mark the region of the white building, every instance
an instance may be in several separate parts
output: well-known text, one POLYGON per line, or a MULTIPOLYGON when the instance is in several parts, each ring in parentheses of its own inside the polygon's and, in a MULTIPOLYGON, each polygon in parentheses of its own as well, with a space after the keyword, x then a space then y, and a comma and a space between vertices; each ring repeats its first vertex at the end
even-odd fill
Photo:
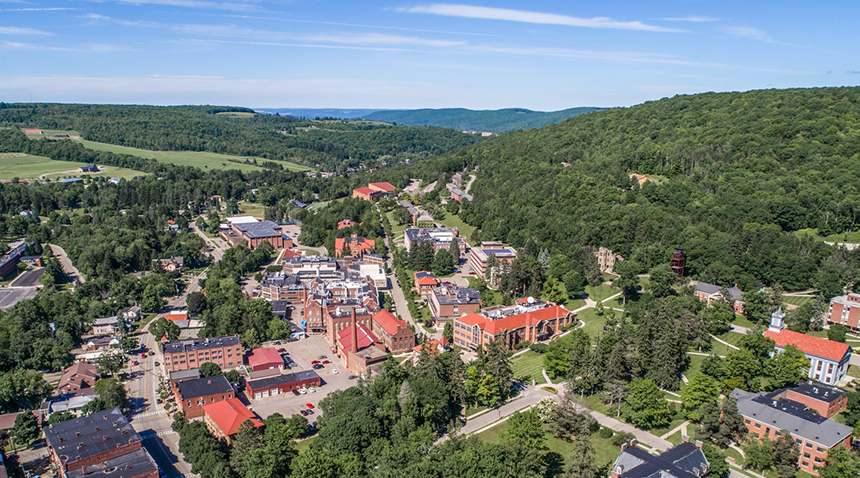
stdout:
POLYGON ((810 368, 808 374, 808 378, 830 385, 834 385, 846 375, 851 355, 851 348, 846 344, 804 334, 785 329, 784 320, 785 314, 780 308, 772 314, 772 321, 764 336, 774 340, 777 354, 783 352, 788 344, 793 344, 810 359, 810 368))

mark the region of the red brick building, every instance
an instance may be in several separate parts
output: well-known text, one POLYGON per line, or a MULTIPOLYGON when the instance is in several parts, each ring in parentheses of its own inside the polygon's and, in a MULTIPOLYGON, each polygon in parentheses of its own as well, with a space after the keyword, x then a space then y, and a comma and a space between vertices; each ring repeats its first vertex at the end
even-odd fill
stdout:
POLYGON ((512 350, 515 345, 524 341, 536 342, 546 340, 559 333, 562 327, 575 323, 576 319, 575 314, 553 303, 528 298, 522 299, 512 306, 499 306, 486 309, 479 313, 469 314, 454 320, 454 344, 470 350, 476 350, 498 337, 502 337, 508 349, 512 350))
POLYGON ((415 287, 417 292, 423 297, 427 296, 432 292, 433 288, 438 286, 439 284, 438 278, 432 272, 426 271, 416 271, 414 274, 415 287))
POLYGON ((744 419, 747 432, 776 441, 780 430, 788 430, 801 449, 797 464, 800 469, 814 475, 818 475, 818 468, 824 464, 831 449, 841 446, 851 450, 852 428, 817 414, 809 412, 805 404, 763 392, 753 393, 735 389, 730 395, 737 400, 738 411, 744 419))
POLYGON ((273 374, 271 376, 245 380, 246 394, 249 398, 257 399, 286 394, 298 389, 321 386, 322 380, 316 372, 310 370, 284 374, 273 374))
POLYGON ((71 366, 64 370, 58 385, 58 393, 61 394, 86 388, 92 388, 99 377, 99 366, 83 362, 79 362, 71 366))
POLYGON ((243 350, 238 335, 210 338, 196 338, 165 342, 163 346, 164 366, 168 372, 172 371, 187 370, 200 367, 203 363, 212 362, 218 365, 224 370, 233 369, 243 364, 243 350))
POLYGON ((272 369, 278 369, 282 370, 284 367, 284 360, 276 349, 272 347, 268 347, 264 348, 258 348, 251 351, 246 355, 246 360, 251 371, 256 371, 272 369))
POLYGON ((814 409, 821 417, 830 418, 847 407, 847 392, 837 387, 830 386, 822 383, 812 381, 808 381, 799 384, 792 388, 779 390, 775 392, 777 397, 795 401, 803 404, 809 409, 814 409))
POLYGON ((385 182, 379 182, 377 183, 369 183, 368 186, 369 189, 380 192, 387 196, 395 191, 397 189, 389 183, 385 182))
POLYGON ((356 323, 354 316, 349 327, 337 332, 336 352, 346 368, 351 372, 363 374, 374 374, 374 367, 387 360, 388 356, 384 345, 366 326, 356 323))
POLYGON ((177 402, 188 419, 203 416, 203 406, 234 398, 235 394, 232 386, 222 374, 215 376, 169 383, 177 399, 177 402))
POLYGON ((405 321, 401 320, 386 310, 382 310, 373 315, 371 331, 381 340, 388 352, 394 354, 398 354, 410 351, 415 344, 415 334, 409 327, 405 321))
POLYGON ((833 297, 830 302, 827 319, 827 322, 831 324, 840 324, 850 328, 855 331, 860 330, 860 294, 851 291, 848 295, 833 297))
POLYGON ((228 446, 232 446, 232 439, 242 425, 246 420, 250 420, 255 429, 265 424, 237 398, 232 398, 212 404, 206 405, 203 410, 204 423, 213 435, 228 446))
POLYGON ((355 189, 354 188, 352 197, 355 198, 370 201, 381 198, 384 195, 382 191, 374 190, 368 187, 363 187, 355 189))
POLYGON ((335 239, 335 257, 339 258, 343 256, 344 250, 346 248, 350 249, 350 254, 355 258, 360 258, 367 252, 372 251, 375 247, 375 241, 353 234, 349 237, 335 239))
POLYGON ((284 235, 280 226, 271 221, 260 221, 258 222, 237 222, 232 224, 232 231, 244 240, 245 240, 249 249, 254 250, 264 242, 269 242, 276 249, 292 248, 293 244, 291 239, 284 235))

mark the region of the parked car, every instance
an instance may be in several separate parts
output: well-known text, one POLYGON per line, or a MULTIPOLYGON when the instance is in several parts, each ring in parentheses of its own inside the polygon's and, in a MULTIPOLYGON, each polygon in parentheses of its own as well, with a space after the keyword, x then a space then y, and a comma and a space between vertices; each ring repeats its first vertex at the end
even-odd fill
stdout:
POLYGON ((292 391, 295 396, 299 396, 300 394, 298 390, 294 390, 292 391))
POLYGON ((323 360, 321 359, 325 359, 328 357, 325 355, 322 355, 318 356, 318 359, 323 360))
POLYGON ((320 361, 319 360, 315 360, 310 362, 312 363, 310 364, 315 365, 320 363, 320 361))
POLYGON ((307 408, 312 409, 314 408, 314 405, 311 403, 306 403, 307 408))
POLYGON ((141 356, 141 358, 145 359, 147 357, 146 353, 142 353, 141 356))
POLYGON ((348 375, 348 380, 353 380, 357 378, 355 375, 350 375, 349 377, 348 375))
POLYGON ((282 342, 280 341, 275 341, 274 340, 273 345, 281 345, 282 342))
POLYGON ((154 361, 154 366, 160 366, 160 363, 156 361, 155 363, 154 361))
POLYGON ((332 362, 328 360, 325 360, 320 363, 325 364, 329 364, 332 362))
POLYGON ((318 370, 324 368, 324 365, 320 364, 315 364, 317 365, 313 365, 313 369, 318 370))
POLYGON ((133 364, 134 366, 138 366, 139 364, 139 362, 138 361, 134 361, 133 364))
POLYGON ((283 354, 287 353, 286 349, 284 348, 280 348, 279 347, 278 352, 283 354))
POLYGON ((304 389, 299 389, 300 394, 304 395, 305 394, 308 392, 304 389))
POLYGON ((314 414, 314 410, 308 409, 307 411, 306 409, 307 415, 311 415, 314 414))
POLYGON ((334 374, 338 374, 339 373, 337 369, 332 369, 332 373, 334 374))
POLYGON ((315 388, 311 387, 308 390, 310 391, 308 392, 315 393, 316 389, 315 391, 315 388))

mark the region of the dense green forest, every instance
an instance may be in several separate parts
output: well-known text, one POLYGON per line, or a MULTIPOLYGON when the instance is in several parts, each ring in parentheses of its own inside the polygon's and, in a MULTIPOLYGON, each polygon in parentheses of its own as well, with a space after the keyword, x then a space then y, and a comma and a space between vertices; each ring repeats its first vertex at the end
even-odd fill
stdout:
POLYGON ((558 111, 548 112, 535 111, 519 108, 512 108, 496 110, 472 110, 461 108, 378 111, 362 117, 366 119, 411 126, 434 126, 465 130, 497 132, 497 133, 546 126, 585 113, 603 109, 592 107, 578 107, 558 111))
POLYGON ((832 297, 858 276, 858 252, 838 250, 797 232, 814 227, 823 235, 856 230, 860 208, 857 185, 860 173, 860 88, 819 88, 678 96, 631 107, 582 115, 552 126, 512 133, 426 161, 387 172, 393 182, 412 176, 434 181, 461 168, 479 170, 471 191, 476 200, 459 212, 462 220, 481 229, 476 238, 501 240, 522 247, 531 241, 567 259, 572 269, 582 270, 581 254, 586 246, 605 246, 640 265, 640 273, 669 260, 674 245, 685 248, 689 276, 723 285, 738 284, 744 291, 778 283, 789 290, 819 288, 832 297), (641 187, 627 176, 633 172, 654 178, 641 187))
POLYGON ((202 106, 163 107, 130 105, 19 104, 0 103, 0 125, 12 125, 20 127, 78 131, 83 139, 124 146, 159 151, 199 151, 298 162, 328 170, 338 170, 395 163, 439 154, 480 141, 480 137, 445 128, 396 126, 384 124, 357 124, 349 122, 300 120, 290 117, 258 115, 245 108, 202 106), (238 113, 233 115, 217 113, 238 113))

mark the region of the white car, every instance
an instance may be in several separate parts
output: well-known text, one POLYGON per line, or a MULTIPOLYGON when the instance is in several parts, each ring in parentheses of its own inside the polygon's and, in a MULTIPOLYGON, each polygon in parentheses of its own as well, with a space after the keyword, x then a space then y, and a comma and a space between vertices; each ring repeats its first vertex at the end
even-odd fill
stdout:
POLYGON ((339 373, 337 369, 332 369, 332 373, 337 374, 339 373))
POLYGON ((310 388, 308 389, 311 393, 315 393, 316 390, 314 388, 310 388))
POLYGON ((307 394, 307 390, 303 388, 301 389, 299 389, 299 393, 302 394, 307 394))

